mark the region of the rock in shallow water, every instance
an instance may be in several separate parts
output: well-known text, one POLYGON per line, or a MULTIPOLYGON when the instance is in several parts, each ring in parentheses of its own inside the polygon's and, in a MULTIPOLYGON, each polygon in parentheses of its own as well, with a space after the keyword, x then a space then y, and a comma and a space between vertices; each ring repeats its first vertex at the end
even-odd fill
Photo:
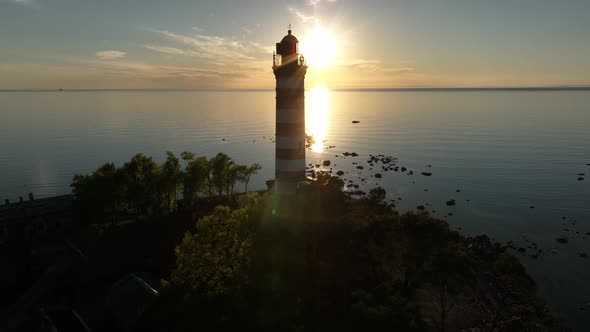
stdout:
POLYGON ((449 200, 446 202, 447 207, 448 206, 452 206, 456 205, 456 201, 453 199, 449 200))
POLYGON ((583 181, 584 179, 584 177, 578 177, 577 180, 579 181, 583 181))
POLYGON ((569 242, 567 238, 563 237, 560 237, 555 239, 558 243, 564 244, 567 244, 569 242))
POLYGON ((430 176, 433 174, 429 172, 422 172, 421 174, 425 176, 430 176))

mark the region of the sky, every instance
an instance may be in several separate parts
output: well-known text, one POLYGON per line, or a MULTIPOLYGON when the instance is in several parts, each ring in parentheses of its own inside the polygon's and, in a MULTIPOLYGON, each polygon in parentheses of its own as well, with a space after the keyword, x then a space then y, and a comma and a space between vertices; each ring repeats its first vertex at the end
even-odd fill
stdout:
POLYGON ((466 87, 590 86, 590 0, 365 0, 239 1, 213 0, 0 0, 0 89, 273 89, 275 82, 271 67, 274 45, 286 34, 289 23, 309 64, 306 87, 321 86, 333 88, 466 87))

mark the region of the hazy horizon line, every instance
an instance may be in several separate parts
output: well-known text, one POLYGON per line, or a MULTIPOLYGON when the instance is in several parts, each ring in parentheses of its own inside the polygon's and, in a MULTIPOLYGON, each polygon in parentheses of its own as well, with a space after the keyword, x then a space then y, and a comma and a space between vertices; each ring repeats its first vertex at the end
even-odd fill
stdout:
MULTIPOLYGON (((425 91, 505 91, 590 91, 590 85, 584 85, 582 86, 541 86, 503 87, 419 87, 375 88, 333 88, 325 87, 326 89, 334 91, 374 91, 378 92, 397 91, 403 92, 404 91, 414 92, 425 91)), ((0 89, 0 92, 118 92, 116 91, 129 92, 164 92, 168 91, 173 92, 194 92, 198 91, 209 92, 266 92, 276 90, 273 88, 260 88, 256 89, 242 88, 147 88, 109 88, 105 89, 99 88, 78 89, 56 88, 52 89, 44 88, 33 88, 29 89, 0 89)), ((306 90, 313 89, 308 87, 306 90)))

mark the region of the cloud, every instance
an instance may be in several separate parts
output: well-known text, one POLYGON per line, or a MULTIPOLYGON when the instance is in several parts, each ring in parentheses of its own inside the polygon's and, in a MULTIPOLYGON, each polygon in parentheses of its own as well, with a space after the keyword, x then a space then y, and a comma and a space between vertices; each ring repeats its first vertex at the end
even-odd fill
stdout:
POLYGON ((219 82, 219 85, 248 86, 252 84, 252 80, 269 81, 273 78, 270 74, 261 79, 260 74, 263 70, 268 70, 271 64, 273 46, 266 46, 243 37, 230 37, 198 33, 182 34, 167 30, 149 29, 169 45, 160 42, 143 45, 145 49, 165 55, 190 57, 190 61, 191 71, 184 67, 168 67, 158 66, 153 70, 162 73, 166 73, 167 78, 171 75, 185 79, 204 78, 209 83, 219 82))
POLYGON ((259 63, 265 59, 269 60, 273 50, 272 46, 264 46, 258 43, 242 39, 228 38, 220 36, 214 36, 199 34, 189 35, 185 35, 163 30, 151 30, 169 40, 184 46, 184 49, 176 47, 151 47, 150 49, 161 53, 194 56, 206 61, 211 64, 223 65, 231 68, 252 67, 254 63, 259 63))
POLYGON ((184 35, 162 30, 154 30, 155 32, 160 34, 172 41, 180 43, 188 47, 193 51, 199 53, 204 58, 231 58, 235 60, 253 59, 248 55, 249 51, 243 42, 228 39, 218 36, 210 36, 199 34, 191 36, 184 35))
POLYGON ((160 53, 170 55, 186 55, 190 56, 193 55, 198 56, 198 53, 185 50, 177 48, 164 46, 150 45, 144 45, 144 48, 160 53))
POLYGON ((113 60, 125 57, 127 54, 127 52, 112 50, 108 50, 106 51, 102 51, 96 52, 96 57, 102 60, 113 60))
POLYGON ((368 73, 379 73, 385 75, 398 75, 411 72, 415 70, 410 67, 396 67, 387 65, 378 60, 358 59, 351 59, 353 60, 344 61, 337 63, 340 68, 368 73))
POLYGON ((309 15, 307 15, 293 7, 287 7, 288 11, 295 15, 304 23, 315 23, 319 22, 319 19, 317 17, 309 15))
POLYGON ((38 4, 33 0, 10 0, 11 3, 28 7, 33 8, 37 8, 38 6, 38 4))
POLYGON ((334 3, 338 1, 336 0, 329 0, 325 1, 319 0, 309 0, 308 3, 312 6, 316 6, 322 3, 323 2, 334 3))
POLYGON ((327 1, 319 0, 309 0, 308 3, 310 6, 315 7, 321 4, 322 3, 326 3, 332 4, 337 2, 337 0, 325 0, 327 1))
POLYGON ((163 86, 186 88, 195 87, 222 87, 227 85, 228 81, 245 78, 248 76, 246 72, 240 71, 235 71, 225 68, 205 68, 178 66, 157 65, 141 62, 134 62, 115 60, 106 60, 70 59, 71 61, 79 63, 87 70, 94 73, 108 77, 114 81, 118 81, 122 82, 126 81, 133 80, 147 84, 156 84, 163 86))

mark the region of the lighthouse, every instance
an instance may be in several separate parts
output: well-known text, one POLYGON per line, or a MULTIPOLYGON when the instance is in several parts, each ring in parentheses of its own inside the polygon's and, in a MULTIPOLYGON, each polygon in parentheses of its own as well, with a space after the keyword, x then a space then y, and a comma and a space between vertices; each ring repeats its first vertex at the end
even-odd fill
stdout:
POLYGON ((288 33, 276 46, 276 50, 273 55, 273 70, 276 80, 276 135, 275 158, 275 193, 279 201, 288 199, 295 194, 299 185, 305 181, 305 145, 306 141, 305 132, 304 80, 307 68, 303 55, 299 53, 298 41, 289 27, 288 33))

